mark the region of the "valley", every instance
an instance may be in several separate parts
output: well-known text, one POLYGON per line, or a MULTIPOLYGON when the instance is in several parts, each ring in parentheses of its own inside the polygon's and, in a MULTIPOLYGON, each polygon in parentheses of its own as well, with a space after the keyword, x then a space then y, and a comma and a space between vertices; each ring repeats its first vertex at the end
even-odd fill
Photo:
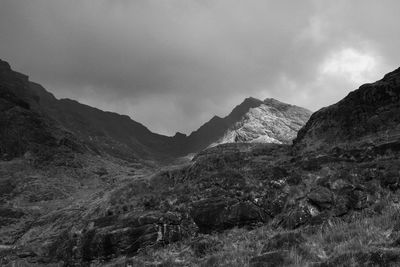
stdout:
POLYGON ((58 100, 42 87, 29 81, 28 77, 11 70, 7 62, 0 61, 0 266, 350 266, 397 266, 400 262, 399 192, 400 182, 400 69, 390 72, 382 80, 362 86, 337 103, 313 113, 307 110, 271 99, 261 100, 248 98, 224 118, 215 117, 188 136, 181 134, 169 137, 153 133, 127 116, 102 111, 71 100, 58 100))

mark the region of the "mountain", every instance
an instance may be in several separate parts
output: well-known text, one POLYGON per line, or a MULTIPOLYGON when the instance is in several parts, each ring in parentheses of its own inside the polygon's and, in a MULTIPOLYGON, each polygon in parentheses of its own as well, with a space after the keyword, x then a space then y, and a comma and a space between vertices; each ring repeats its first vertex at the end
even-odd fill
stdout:
POLYGON ((82 143, 93 152, 100 154, 104 154, 130 161, 146 160, 167 161, 193 153, 199 152, 214 143, 220 143, 252 140, 262 136, 270 138, 258 139, 259 141, 288 143, 293 138, 296 131, 304 124, 310 113, 304 109, 281 103, 275 100, 262 101, 254 98, 247 98, 240 105, 236 106, 228 116, 221 118, 216 116, 188 136, 178 133, 173 138, 151 132, 148 128, 125 115, 100 110, 70 99, 57 99, 39 84, 29 81, 28 77, 12 70, 7 62, 0 61, 3 66, 0 76, 0 82, 8 91, 21 97, 37 113, 50 119, 62 128, 72 134, 82 143), (238 137, 233 139, 224 138, 231 131, 238 133, 238 137))
POLYGON ((216 141, 223 136, 225 132, 237 122, 252 108, 259 106, 263 102, 259 100, 254 98, 246 98, 242 103, 234 108, 230 114, 223 118, 215 116, 209 121, 204 124, 197 130, 193 132, 188 136, 184 142, 184 153, 187 154, 192 152, 199 151, 207 147, 211 144, 216 141))
POLYGON ((342 100, 335 104, 315 112, 305 126, 300 130, 294 143, 296 148, 302 153, 307 152, 343 150, 366 149, 377 149, 387 147, 394 149, 398 149, 400 138, 400 68, 385 75, 382 79, 377 82, 363 85, 358 89, 352 92, 342 100))
POLYGON ((266 99, 263 101, 259 101, 258 104, 251 108, 224 133, 223 137, 211 145, 212 146, 225 143, 244 142, 274 143, 281 144, 290 144, 292 140, 296 137, 298 130, 303 127, 311 115, 312 112, 303 108, 283 103, 274 99, 266 99))
POLYGON ((287 143, 291 143, 297 132, 306 122, 311 114, 311 112, 303 108, 283 103, 273 99, 267 99, 263 101, 252 97, 248 97, 240 104, 235 107, 230 114, 223 118, 216 116, 192 133, 182 141, 183 154, 187 154, 200 151, 210 146, 214 146, 218 144, 240 142, 287 143))
POLYGON ((47 114, 86 143, 97 149, 101 153, 106 153, 116 157, 132 161, 139 159, 162 159, 174 154, 175 139, 165 136, 153 133, 148 128, 126 116, 111 112, 106 112, 80 103, 70 99, 62 99, 58 100, 41 86, 35 83, 30 83, 29 87, 39 98, 38 102, 42 111, 47 114))

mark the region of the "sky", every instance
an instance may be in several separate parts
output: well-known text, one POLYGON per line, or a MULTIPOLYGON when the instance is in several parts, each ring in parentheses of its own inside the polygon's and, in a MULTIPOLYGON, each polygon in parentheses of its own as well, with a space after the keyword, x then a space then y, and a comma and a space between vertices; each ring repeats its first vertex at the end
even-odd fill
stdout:
POLYGON ((177 132, 190 133, 215 115, 225 116, 246 97, 271 98, 307 108, 313 111, 336 102, 363 84, 378 80, 386 73, 400 67, 400 15, 400 0, 337 0, 333 1, 313 0, 89 0, 0 0, 0 58, 9 62, 14 69, 29 75, 31 80, 41 84, 58 98, 70 98, 101 109, 128 115, 154 132, 171 135, 177 132))

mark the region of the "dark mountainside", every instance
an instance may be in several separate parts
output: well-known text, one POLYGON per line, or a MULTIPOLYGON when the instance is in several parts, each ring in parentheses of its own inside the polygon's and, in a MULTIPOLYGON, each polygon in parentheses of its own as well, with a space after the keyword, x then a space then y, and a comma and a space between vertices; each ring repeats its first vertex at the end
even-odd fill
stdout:
MULTIPOLYGON (((1 119, 1 150, 6 160, 0 161, 0 265, 9 266, 270 266, 398 266, 400 262, 399 192, 400 186, 400 138, 399 134, 400 71, 396 70, 375 83, 364 85, 336 104, 316 112, 299 132, 294 144, 240 143, 223 144, 201 151, 189 162, 156 170, 145 164, 137 152, 135 162, 126 161, 109 153, 97 154, 98 146, 89 142, 77 134, 79 126, 64 126, 79 119, 65 110, 65 115, 75 119, 49 118, 39 105, 41 98, 26 89, 26 76, 17 75, 11 79, 1 71, 0 103, 1 119), (37 157, 36 148, 54 151, 45 161, 37 157), (12 142, 23 142, 15 151, 12 142), (36 122, 27 129, 24 124, 36 122), (24 136, 15 138, 21 130, 24 136), (44 138, 37 133, 46 133, 44 138)), ((249 107, 258 108, 260 104, 256 99, 248 99, 225 118, 216 117, 190 136, 208 136, 209 140, 233 126, 227 125, 248 111, 249 107)), ((180 142, 193 138, 193 147, 206 146, 200 137, 176 135, 180 142)), ((78 105, 68 100, 66 105, 78 105)), ((82 109, 93 110, 83 105, 82 109)))
POLYGON ((385 75, 383 79, 372 84, 366 84, 362 86, 357 90, 352 92, 340 102, 325 108, 313 114, 311 118, 303 129, 299 133, 295 141, 296 147, 303 151, 312 151, 338 149, 357 149, 369 147, 376 149, 381 145, 390 145, 393 140, 393 146, 396 146, 400 133, 400 98, 399 94, 400 78, 400 68, 385 75))
POLYGON ((28 77, 22 74, 11 71, 9 64, 0 60, 0 110, 1 114, 0 121, 0 158, 9 159, 23 155, 28 152, 33 153, 42 158, 51 157, 58 153, 71 151, 82 151, 86 148, 76 140, 72 134, 61 127, 54 121, 46 115, 39 112, 38 107, 38 97, 27 88, 29 86, 28 77), (52 150, 57 149, 57 151, 52 150))

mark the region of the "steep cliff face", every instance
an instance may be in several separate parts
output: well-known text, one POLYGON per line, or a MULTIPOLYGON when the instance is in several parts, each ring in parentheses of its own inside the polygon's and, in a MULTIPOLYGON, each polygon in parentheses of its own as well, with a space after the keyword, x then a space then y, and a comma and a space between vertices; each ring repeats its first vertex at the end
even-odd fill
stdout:
POLYGON ((374 83, 362 85, 359 89, 352 92, 346 97, 338 103, 322 109, 312 115, 305 127, 300 130, 295 141, 295 148, 300 151, 307 152, 323 150, 332 150, 333 148, 344 149, 354 149, 364 147, 375 147, 390 143, 393 149, 400 140, 400 69, 398 69, 384 76, 384 78, 374 83))
POLYGON ((256 107, 250 109, 244 116, 225 132, 223 137, 213 144, 212 146, 224 143, 247 142, 271 143, 284 144, 290 144, 296 136, 299 129, 305 125, 311 114, 311 111, 300 107, 283 103, 274 99, 266 99, 256 107))

